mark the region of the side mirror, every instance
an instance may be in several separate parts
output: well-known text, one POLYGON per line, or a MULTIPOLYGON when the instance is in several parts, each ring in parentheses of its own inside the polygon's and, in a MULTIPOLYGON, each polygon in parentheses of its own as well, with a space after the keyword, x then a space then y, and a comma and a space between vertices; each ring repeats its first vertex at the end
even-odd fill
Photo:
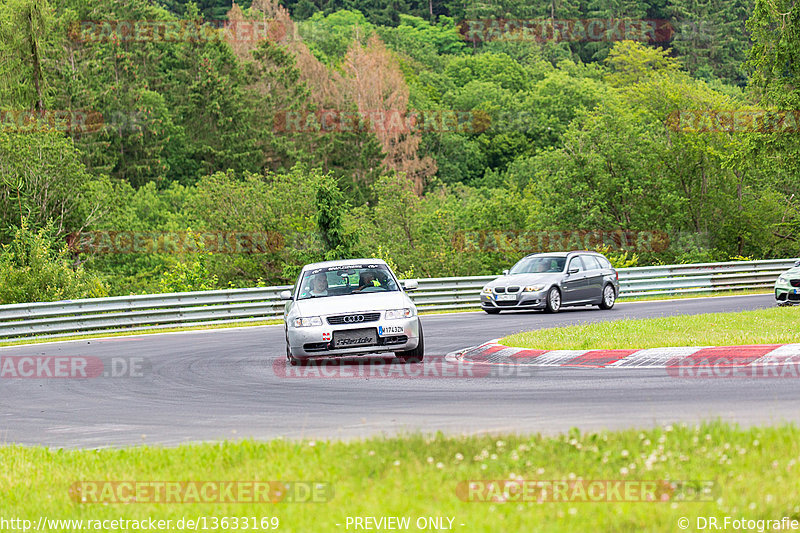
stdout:
POLYGON ((419 284, 417 280, 407 280, 403 281, 403 286, 405 290, 413 290, 418 289, 419 284))
POLYGON ((280 292, 279 296, 281 300, 292 300, 292 295, 291 291, 287 290, 285 290, 280 292))
POLYGON ((509 274, 509 270, 507 269, 503 270, 502 273, 503 275, 507 275, 509 274))
POLYGON ((575 274, 579 272, 579 269, 577 268, 572 268, 568 270, 568 274, 570 275, 575 274))

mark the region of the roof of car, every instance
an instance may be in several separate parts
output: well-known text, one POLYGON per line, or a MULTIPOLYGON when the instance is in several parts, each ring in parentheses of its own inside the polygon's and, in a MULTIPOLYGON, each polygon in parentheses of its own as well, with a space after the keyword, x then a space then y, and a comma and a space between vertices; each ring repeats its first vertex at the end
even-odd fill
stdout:
POLYGON ((343 266, 367 264, 377 264, 386 265, 385 261, 381 259, 371 258, 361 258, 357 259, 336 260, 314 263, 305 265, 303 270, 307 270, 335 266, 343 266))
POLYGON ((603 255, 597 252, 586 250, 574 250, 570 251, 565 251, 547 252, 531 254, 526 257, 547 256, 566 257, 571 254, 580 253, 585 253, 599 255, 603 255))

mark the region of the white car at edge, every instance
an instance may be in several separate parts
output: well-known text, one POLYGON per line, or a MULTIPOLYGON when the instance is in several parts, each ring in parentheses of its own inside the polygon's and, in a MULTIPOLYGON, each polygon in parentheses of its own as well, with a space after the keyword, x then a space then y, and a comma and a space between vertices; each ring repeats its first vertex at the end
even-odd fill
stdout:
POLYGON ((402 285, 384 261, 377 259, 352 259, 309 264, 303 268, 292 290, 281 292, 281 298, 287 301, 284 314, 287 359, 293 366, 318 358, 345 357, 392 353, 406 362, 422 362, 424 355, 423 333, 416 306, 405 292, 418 287, 416 280, 408 280, 402 285))

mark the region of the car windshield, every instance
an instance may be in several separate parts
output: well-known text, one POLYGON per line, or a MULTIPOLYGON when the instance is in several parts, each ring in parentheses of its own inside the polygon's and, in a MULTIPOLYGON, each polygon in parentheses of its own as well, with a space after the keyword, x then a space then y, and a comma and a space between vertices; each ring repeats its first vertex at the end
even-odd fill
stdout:
POLYGON ((331 296, 337 296, 353 294, 380 293, 400 290, 391 272, 386 265, 378 264, 357 265, 334 266, 309 270, 303 273, 300 283, 298 300, 331 296))
POLYGON ((509 273, 514 274, 539 273, 555 273, 562 272, 564 268, 566 259, 565 257, 549 256, 534 256, 524 258, 512 267, 509 273))

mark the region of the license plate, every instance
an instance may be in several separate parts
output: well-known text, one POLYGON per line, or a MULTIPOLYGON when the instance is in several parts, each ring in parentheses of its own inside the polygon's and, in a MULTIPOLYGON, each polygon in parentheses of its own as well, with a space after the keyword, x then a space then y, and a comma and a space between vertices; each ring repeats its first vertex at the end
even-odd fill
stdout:
POLYGON ((497 301, 515 301, 518 297, 514 294, 499 294, 501 295, 497 295, 497 301))
POLYGON ((406 331, 403 326, 378 326, 378 336, 388 336, 402 334, 406 331))
POLYGON ((377 341, 376 331, 375 328, 362 328, 364 329, 359 329, 339 331, 334 332, 334 348, 342 348, 362 346, 375 345, 377 341))
POLYGON ((794 289, 794 294, 799 294, 800 289, 794 289))

